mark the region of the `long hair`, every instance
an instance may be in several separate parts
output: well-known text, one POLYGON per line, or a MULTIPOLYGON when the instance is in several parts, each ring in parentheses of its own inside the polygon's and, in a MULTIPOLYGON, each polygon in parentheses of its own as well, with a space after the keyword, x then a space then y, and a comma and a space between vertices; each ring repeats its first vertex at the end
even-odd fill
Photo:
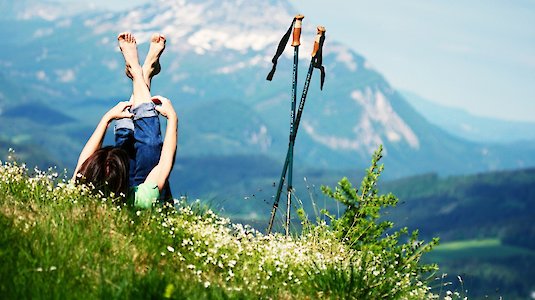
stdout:
POLYGON ((129 179, 129 161, 128 154, 122 149, 116 147, 108 146, 95 151, 81 166, 79 172, 81 177, 76 181, 87 184, 92 183, 96 190, 97 191, 102 191, 106 196, 112 193, 118 196, 121 194, 126 195, 128 191, 129 179))

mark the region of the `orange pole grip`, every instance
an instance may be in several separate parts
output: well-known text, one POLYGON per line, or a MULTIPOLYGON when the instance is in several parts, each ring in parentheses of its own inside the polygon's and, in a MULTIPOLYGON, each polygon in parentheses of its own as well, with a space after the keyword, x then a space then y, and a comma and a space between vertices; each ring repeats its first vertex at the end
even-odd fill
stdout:
POLYGON ((295 22, 293 30, 293 40, 291 46, 296 47, 300 45, 300 39, 301 33, 302 21, 304 17, 305 16, 300 14, 296 16, 295 17, 295 22))
POLYGON ((318 26, 317 29, 317 34, 314 43, 313 50, 311 56, 314 57, 319 49, 319 42, 322 36, 324 36, 324 35, 326 31, 325 27, 321 26, 318 26))

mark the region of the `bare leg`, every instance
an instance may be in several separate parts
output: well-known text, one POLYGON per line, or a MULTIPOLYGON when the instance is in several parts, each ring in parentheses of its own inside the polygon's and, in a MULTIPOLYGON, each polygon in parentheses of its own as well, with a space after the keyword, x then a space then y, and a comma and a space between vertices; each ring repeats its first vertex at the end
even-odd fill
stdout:
POLYGON ((131 33, 125 32, 118 35, 119 46, 124 57, 126 66, 126 74, 133 80, 133 91, 131 99, 132 105, 134 107, 145 102, 151 102, 151 97, 149 89, 145 82, 142 68, 139 63, 136 40, 131 33))
POLYGON ((158 74, 161 70, 161 66, 159 60, 160 56, 165 48, 166 39, 163 35, 158 33, 154 33, 151 38, 151 42, 150 47, 142 68, 145 82, 150 91, 152 77, 158 74))

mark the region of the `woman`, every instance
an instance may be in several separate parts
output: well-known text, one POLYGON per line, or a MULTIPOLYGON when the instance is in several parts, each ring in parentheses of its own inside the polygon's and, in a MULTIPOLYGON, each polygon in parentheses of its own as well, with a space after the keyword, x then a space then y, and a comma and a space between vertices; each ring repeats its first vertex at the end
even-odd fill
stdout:
POLYGON ((176 152, 178 119, 175 111, 170 101, 162 96, 151 97, 150 90, 151 78, 160 72, 159 58, 165 47, 165 38, 159 34, 154 34, 151 39, 150 49, 143 67, 139 64, 136 40, 130 33, 121 33, 118 37, 120 48, 125 60, 127 76, 131 78, 133 83, 133 92, 129 102, 121 102, 107 112, 102 118, 80 154, 73 178, 82 183, 91 183, 98 189, 108 194, 119 195, 127 195, 131 203, 138 207, 148 208, 159 199, 168 200, 172 198, 168 185, 168 178, 172 169, 176 152), (102 147, 102 143, 108 127, 112 120, 117 120, 115 128, 115 147, 102 147), (165 137, 162 143, 158 113, 167 118, 167 124, 165 137))

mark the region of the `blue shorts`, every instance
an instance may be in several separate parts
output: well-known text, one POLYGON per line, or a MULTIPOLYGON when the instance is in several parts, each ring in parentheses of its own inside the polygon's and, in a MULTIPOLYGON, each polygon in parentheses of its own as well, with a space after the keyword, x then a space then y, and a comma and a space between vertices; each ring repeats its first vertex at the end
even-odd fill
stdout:
MULTIPOLYGON (((131 187, 137 186, 144 182, 151 170, 158 164, 160 157, 163 143, 161 135, 160 123, 158 114, 153 103, 143 103, 130 110, 134 115, 133 119, 126 118, 117 120, 115 126, 115 146, 121 148, 127 152, 130 160, 130 166, 129 183, 131 187)), ((168 181, 160 193, 160 200, 167 201, 172 200, 172 197, 168 181)))

